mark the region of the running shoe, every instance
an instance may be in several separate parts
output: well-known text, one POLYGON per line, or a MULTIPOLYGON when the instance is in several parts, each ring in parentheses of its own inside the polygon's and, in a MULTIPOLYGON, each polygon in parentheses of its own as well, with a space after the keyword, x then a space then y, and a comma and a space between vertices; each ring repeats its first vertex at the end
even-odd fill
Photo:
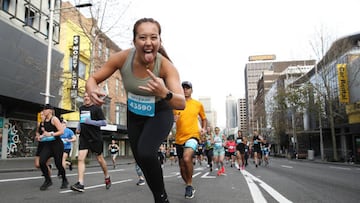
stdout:
POLYGON ((61 185, 60 189, 63 189, 68 188, 69 183, 66 179, 62 181, 62 185, 61 185))
POLYGON ((80 182, 78 182, 76 183, 70 187, 71 190, 79 192, 84 192, 84 185, 80 184, 80 182))
POLYGON ((190 199, 194 198, 194 194, 196 190, 191 186, 189 184, 187 187, 186 185, 185 192, 185 197, 186 199, 190 199))
POLYGON ((41 184, 40 190, 44 191, 45 190, 50 186, 52 185, 52 181, 50 180, 46 180, 43 184, 42 186, 41 184))
POLYGON ((106 178, 105 179, 105 183, 106 189, 109 189, 111 186, 111 182, 110 177, 106 178))
POLYGON ((169 202, 166 192, 160 196, 161 200, 161 202, 165 203, 169 203, 169 202))
POLYGON ((225 173, 225 167, 223 165, 221 168, 221 173, 225 173))
POLYGON ((143 179, 139 179, 139 181, 135 184, 139 186, 145 185, 145 180, 143 179))

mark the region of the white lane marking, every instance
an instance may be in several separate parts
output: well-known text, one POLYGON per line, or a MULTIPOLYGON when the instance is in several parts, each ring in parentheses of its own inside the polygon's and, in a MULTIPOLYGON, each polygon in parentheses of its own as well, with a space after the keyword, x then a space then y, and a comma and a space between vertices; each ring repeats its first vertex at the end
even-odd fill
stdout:
POLYGON ((202 173, 200 172, 193 174, 192 178, 193 177, 194 178, 200 174, 202 173))
POLYGON ((164 178, 168 178, 180 175, 180 172, 173 172, 169 175, 165 175, 164 178))
POLYGON ((254 181, 259 182, 259 185, 266 191, 275 199, 279 202, 284 203, 289 203, 293 202, 289 200, 282 195, 270 186, 258 178, 252 175, 246 171, 243 171, 243 175, 245 173, 247 175, 251 177, 254 181))
MULTIPOLYGON (((100 185, 96 185, 85 187, 85 191, 86 190, 92 189, 100 187, 105 187, 105 184, 98 184, 100 185)), ((112 185, 128 182, 133 181, 133 179, 126 179, 128 180, 116 181, 111 183, 112 185)), ((61 193, 66 193, 73 192, 75 191, 69 190, 65 190, 63 191, 58 192, 61 193)))
POLYGON ((216 176, 209 176, 207 175, 211 172, 206 172, 205 174, 200 177, 203 178, 216 178, 216 176))
POLYGON ((247 183, 250 190, 251 195, 254 202, 255 203, 267 203, 267 202, 262 194, 260 190, 254 182, 251 175, 247 172, 245 170, 241 170, 241 172, 245 179, 247 183))
MULTIPOLYGON (((36 176, 32 177, 17 178, 7 179, 2 179, 1 178, 0 183, 7 182, 23 181, 28 180, 41 179, 45 178, 42 176, 36 176)), ((96 174, 103 173, 103 171, 97 171, 93 172, 87 172, 84 174, 96 174)), ((76 172, 71 174, 66 174, 67 177, 73 176, 77 176, 76 172)), ((111 170, 108 172, 124 171, 124 169, 118 169, 116 170, 111 170)), ((53 175, 50 177, 54 178, 58 176, 57 175, 53 175)))
POLYGON ((44 177, 39 176, 41 177, 30 177, 18 178, 8 179, 4 179, 0 180, 0 183, 5 182, 7 182, 19 181, 28 180, 41 179, 44 177))
POLYGON ((281 165, 281 167, 286 168, 294 168, 291 166, 285 165, 281 165))
POLYGON ((342 167, 330 166, 329 168, 335 169, 346 170, 352 170, 350 168, 342 167))

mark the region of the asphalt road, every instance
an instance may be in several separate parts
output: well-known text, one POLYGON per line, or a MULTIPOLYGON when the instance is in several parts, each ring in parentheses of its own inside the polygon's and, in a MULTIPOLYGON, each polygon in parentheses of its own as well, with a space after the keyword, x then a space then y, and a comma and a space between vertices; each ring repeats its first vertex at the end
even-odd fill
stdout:
MULTIPOLYGON (((360 196, 360 168, 350 165, 320 164, 311 162, 272 158, 269 166, 262 166, 255 168, 250 158, 250 165, 243 171, 239 171, 226 164, 226 175, 216 176, 216 171, 210 173, 204 162, 203 166, 195 165, 193 183, 196 190, 195 198, 188 200, 184 198, 185 186, 179 174, 178 165, 165 164, 164 171, 165 183, 170 202, 180 203, 185 202, 207 202, 212 203, 241 202, 245 203, 250 202, 258 203, 267 202, 359 202, 360 196)), ((40 191, 39 187, 44 181, 40 171, 35 171, 0 173, 0 202, 14 203, 19 202, 72 202, 76 203, 109 202, 154 202, 148 186, 136 186, 137 178, 133 164, 128 165, 122 165, 115 169, 109 169, 112 181, 112 186, 108 191, 104 188, 102 171, 99 167, 87 168, 85 179, 85 193, 74 192, 69 189, 60 189, 61 181, 57 177, 53 177, 53 184, 47 191, 40 191)), ((77 176, 76 171, 66 171, 70 184, 76 183, 77 176)), ((58 174, 55 168, 53 175, 58 174)))

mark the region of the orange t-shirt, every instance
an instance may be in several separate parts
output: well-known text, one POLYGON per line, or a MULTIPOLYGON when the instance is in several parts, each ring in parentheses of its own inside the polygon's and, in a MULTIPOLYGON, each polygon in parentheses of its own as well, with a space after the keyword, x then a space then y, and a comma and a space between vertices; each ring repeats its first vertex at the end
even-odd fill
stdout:
POLYGON ((200 117, 201 121, 206 119, 204 108, 201 102, 198 101, 193 99, 188 99, 186 102, 186 106, 184 110, 174 110, 174 115, 177 116, 176 127, 176 132, 175 143, 181 145, 183 145, 186 141, 192 137, 196 138, 200 141, 200 133, 201 125, 198 118, 200 117))

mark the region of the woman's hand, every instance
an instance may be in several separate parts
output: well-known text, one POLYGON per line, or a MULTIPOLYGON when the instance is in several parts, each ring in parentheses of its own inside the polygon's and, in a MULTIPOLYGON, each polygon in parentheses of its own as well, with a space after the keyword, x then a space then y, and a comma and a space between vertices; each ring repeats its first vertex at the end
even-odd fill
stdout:
POLYGON ((159 77, 156 77, 151 71, 147 69, 146 71, 151 78, 153 80, 149 80, 149 81, 146 86, 139 86, 139 89, 152 93, 154 96, 158 96, 162 98, 164 98, 168 92, 169 91, 165 84, 163 79, 159 77))
POLYGON ((103 100, 106 96, 107 95, 98 89, 94 89, 96 90, 93 90, 89 92, 88 93, 90 98, 92 102, 93 103, 100 106, 103 104, 104 104, 104 100, 103 100))

